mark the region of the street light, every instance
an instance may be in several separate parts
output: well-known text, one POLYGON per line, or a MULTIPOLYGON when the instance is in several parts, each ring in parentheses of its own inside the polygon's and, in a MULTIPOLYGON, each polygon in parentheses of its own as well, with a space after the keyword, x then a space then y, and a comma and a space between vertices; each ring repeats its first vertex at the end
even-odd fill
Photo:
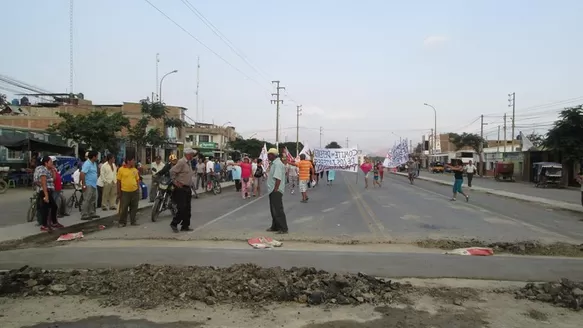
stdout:
POLYGON ((169 72, 164 75, 163 76, 160 81, 159 99, 161 103, 162 101, 162 85, 165 78, 166 77, 171 74, 179 72, 177 71, 179 70, 174 70, 170 72, 169 72))
POLYGON ((437 116, 435 107, 426 103, 424 103, 424 105, 432 108, 434 112, 434 129, 433 134, 434 132, 433 141, 433 155, 437 154, 436 153, 437 132, 437 127, 436 129, 437 123, 437 116))

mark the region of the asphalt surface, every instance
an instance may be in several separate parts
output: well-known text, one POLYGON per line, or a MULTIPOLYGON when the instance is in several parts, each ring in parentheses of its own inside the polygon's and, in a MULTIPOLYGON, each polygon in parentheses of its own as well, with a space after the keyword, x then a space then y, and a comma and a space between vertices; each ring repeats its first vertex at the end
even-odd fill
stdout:
MULTIPOLYGON (((545 242, 561 242, 583 243, 583 223, 579 214, 563 211, 558 211, 527 203, 469 190, 470 200, 467 204, 462 196, 455 202, 451 202, 451 188, 430 182, 418 180, 411 186, 403 176, 387 175, 382 187, 365 189, 361 175, 357 184, 355 174, 339 173, 333 187, 322 185, 309 190, 310 201, 306 204, 300 202, 299 192, 284 195, 284 204, 290 231, 290 235, 276 235, 279 240, 350 243, 355 241, 364 242, 409 242, 420 239, 433 238, 475 238, 485 241, 514 241, 537 240, 545 242)), ((142 239, 245 240, 251 237, 270 235, 264 231, 270 226, 271 220, 267 196, 244 200, 233 190, 227 190, 219 195, 192 201, 192 226, 196 231, 189 233, 173 234, 168 226, 171 218, 169 213, 163 213, 157 223, 151 223, 148 212, 140 218, 141 226, 108 229, 87 235, 85 239, 142 239)))
MULTIPOLYGON (((497 181, 492 177, 481 178, 477 176, 474 176, 473 181, 473 186, 498 190, 516 193, 528 196, 544 198, 557 201, 581 205, 581 192, 580 188, 568 187, 570 188, 556 188, 552 187, 546 188, 535 188, 534 183, 519 181, 513 182, 497 181)), ((421 175, 425 177, 450 182, 454 180, 452 174, 445 173, 441 174, 433 174, 422 170, 421 175)), ((467 178, 464 176, 464 186, 467 186, 467 178)))

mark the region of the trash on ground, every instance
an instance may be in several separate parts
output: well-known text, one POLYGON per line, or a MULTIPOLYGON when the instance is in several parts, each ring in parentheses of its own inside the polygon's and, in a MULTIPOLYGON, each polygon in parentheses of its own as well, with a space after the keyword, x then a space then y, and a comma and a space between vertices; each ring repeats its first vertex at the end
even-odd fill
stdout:
POLYGON ((256 237, 248 240, 248 244, 252 247, 256 249, 263 249, 267 248, 280 247, 282 246, 282 242, 280 242, 269 237, 256 237))
POLYGON ((57 240, 58 241, 69 241, 82 238, 84 237, 83 232, 78 232, 76 233, 69 233, 61 235, 57 240))
POLYGON ((452 255, 478 256, 490 256, 494 255, 494 252, 492 248, 478 247, 470 247, 468 248, 460 248, 445 252, 445 254, 452 255))

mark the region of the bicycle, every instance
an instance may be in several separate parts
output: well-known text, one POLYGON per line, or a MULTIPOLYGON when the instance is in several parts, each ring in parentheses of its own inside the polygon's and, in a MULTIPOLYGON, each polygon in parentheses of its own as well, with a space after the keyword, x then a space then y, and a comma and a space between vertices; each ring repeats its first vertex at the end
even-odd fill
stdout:
POLYGON ((219 181, 217 179, 216 175, 212 174, 211 173, 211 178, 207 183, 206 187, 206 191, 208 192, 212 191, 214 195, 220 194, 222 191, 219 181))
POLYGON ((70 215, 73 208, 78 208, 80 212, 83 209, 81 209, 83 201, 83 195, 82 190, 75 188, 75 190, 71 197, 67 200, 66 205, 66 214, 70 215))
POLYGON ((30 205, 27 214, 27 222, 31 222, 35 220, 37 216, 38 202, 39 191, 38 190, 34 190, 32 195, 30 198, 30 205))
POLYGON ((8 189, 7 175, 5 173, 1 173, 0 171, 0 194, 1 194, 5 193, 8 189))

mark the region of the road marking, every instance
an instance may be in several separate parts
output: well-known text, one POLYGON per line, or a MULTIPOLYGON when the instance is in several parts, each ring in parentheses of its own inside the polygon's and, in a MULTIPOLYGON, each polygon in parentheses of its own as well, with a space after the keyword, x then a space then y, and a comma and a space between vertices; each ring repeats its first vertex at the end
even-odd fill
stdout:
POLYGON ((341 204, 345 205, 350 203, 350 201, 345 201, 341 203, 341 204))
POLYGON ((489 223, 496 224, 504 224, 516 226, 518 225, 517 223, 509 220, 497 217, 485 217, 487 218, 483 218, 483 220, 489 223))
POLYGON ((355 194, 354 190, 352 188, 351 184, 347 179, 345 175, 343 175, 344 181, 349 192, 353 197, 355 201, 357 209, 361 217, 365 224, 368 228, 371 233, 371 234, 376 235, 376 232, 371 221, 367 216, 362 206, 358 200, 360 196, 355 194))
POLYGON ((330 208, 328 208, 321 211, 325 213, 331 211, 332 211, 336 208, 332 207, 330 208))
POLYGON ((295 220, 291 223, 304 223, 312 220, 315 218, 312 216, 307 216, 309 217, 303 217, 295 220))
MULTIPOLYGON (((391 237, 385 233, 386 229, 382 223, 378 218, 374 212, 358 191, 356 191, 359 196, 357 199, 357 204, 360 200, 361 205, 369 216, 372 221, 372 222, 376 227, 381 236, 390 241, 391 237)), ((347 186, 349 186, 349 189, 355 187, 349 184, 348 183, 346 179, 345 182, 347 182, 347 186)), ((352 189, 353 193, 356 189, 352 189)))
POLYGON ((263 195, 253 200, 234 209, 229 212, 210 221, 196 228, 191 232, 188 233, 191 234, 201 230, 212 224, 213 224, 233 214, 250 205, 260 200, 266 196, 267 195, 263 195))
POLYGON ((420 219, 420 216, 407 214, 405 215, 401 217, 399 217, 403 220, 414 220, 416 221, 420 219))
MULTIPOLYGON (((580 242, 568 236, 542 228, 508 216, 503 214, 494 212, 470 203, 465 203, 465 205, 473 208, 484 213, 487 213, 501 217, 514 222, 518 224, 528 228, 536 232, 544 233, 550 235, 563 239, 563 241, 569 241, 573 243, 578 243, 580 242)), ((433 194, 442 198, 448 198, 450 197, 439 193, 420 187, 416 185, 411 185, 411 187, 424 191, 428 193, 433 194)), ((402 186, 404 182, 400 182, 402 186)), ((399 180, 394 179, 398 182, 399 180)))

